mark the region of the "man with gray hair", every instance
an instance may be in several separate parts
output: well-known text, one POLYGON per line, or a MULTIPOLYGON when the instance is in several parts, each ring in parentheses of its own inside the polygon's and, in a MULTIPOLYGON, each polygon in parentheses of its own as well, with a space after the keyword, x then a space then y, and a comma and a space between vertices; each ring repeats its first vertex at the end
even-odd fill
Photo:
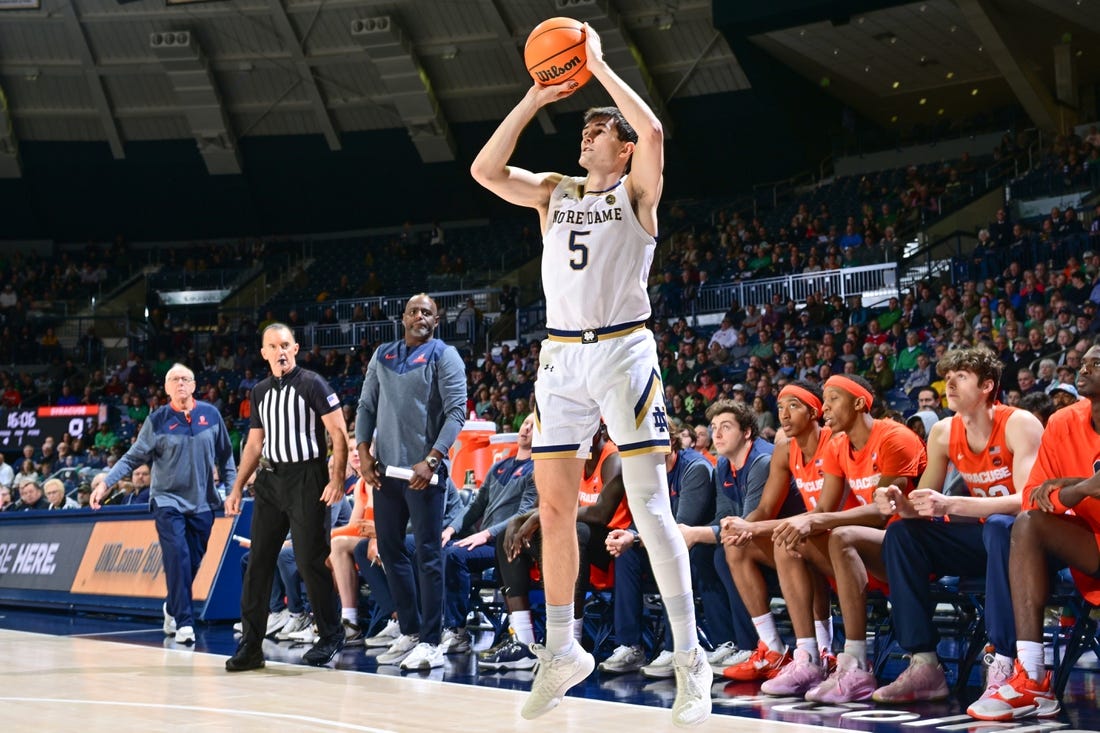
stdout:
POLYGON ((227 429, 219 412, 211 405, 194 399, 195 380, 193 371, 178 362, 167 371, 164 388, 171 401, 149 415, 131 448, 109 470, 94 477, 90 506, 98 511, 109 488, 144 465, 151 466, 150 504, 160 544, 168 594, 164 610, 164 631, 179 643, 190 644, 195 641, 192 585, 205 553, 213 525, 213 512, 221 506, 215 476, 231 485, 236 475, 236 466, 227 429))

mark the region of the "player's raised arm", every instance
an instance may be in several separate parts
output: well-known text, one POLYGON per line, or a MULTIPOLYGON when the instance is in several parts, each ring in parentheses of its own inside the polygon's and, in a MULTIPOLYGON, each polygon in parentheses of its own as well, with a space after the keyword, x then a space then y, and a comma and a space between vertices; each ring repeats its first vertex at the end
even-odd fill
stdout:
POLYGON ((520 168, 508 165, 520 135, 542 106, 570 95, 576 88, 576 82, 567 82, 559 85, 547 86, 533 85, 522 99, 505 118, 476 157, 471 166, 471 174, 478 183, 510 203, 537 209, 544 217, 550 196, 562 176, 558 173, 536 173, 520 168))
POLYGON ((620 111, 637 133, 638 137, 631 160, 629 182, 632 198, 637 208, 637 215, 644 228, 651 234, 657 235, 656 211, 663 188, 663 127, 658 117, 635 91, 628 86, 603 60, 602 44, 598 35, 589 25, 585 23, 587 65, 593 76, 607 91, 620 111))

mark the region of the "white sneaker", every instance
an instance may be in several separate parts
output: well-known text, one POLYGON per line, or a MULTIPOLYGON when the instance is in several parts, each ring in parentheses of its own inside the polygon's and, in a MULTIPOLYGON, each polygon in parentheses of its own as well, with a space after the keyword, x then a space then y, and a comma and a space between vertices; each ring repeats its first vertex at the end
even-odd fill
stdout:
POLYGON ((701 724, 711 715, 712 701, 710 690, 713 679, 713 673, 710 667, 704 650, 699 646, 687 652, 676 652, 673 656, 673 667, 676 678, 677 693, 672 709, 674 724, 681 727, 694 726, 701 724))
POLYGON ((644 676, 657 679, 672 678, 675 674, 673 667, 673 651, 664 650, 647 665, 641 667, 641 671, 644 676))
POLYGON ((296 644, 300 643, 307 644, 315 644, 320 638, 317 628, 314 624, 310 624, 298 631, 289 634, 288 639, 296 644))
POLYGON ((445 629, 442 635, 441 641, 439 645, 443 654, 463 654, 471 651, 470 634, 464 629, 445 629))
POLYGON ((738 649, 734 641, 728 641, 720 645, 712 651, 707 654, 707 661, 714 671, 720 673, 727 667, 743 662, 751 656, 751 651, 743 651, 738 649))
POLYGON ((419 635, 406 635, 402 634, 397 637, 386 651, 376 657, 378 664, 398 664, 408 656, 419 643, 419 635))
POLYGON ((619 645, 609 657, 598 665, 599 671, 614 674, 624 674, 637 671, 643 667, 645 663, 644 652, 640 646, 633 646, 619 645))
POLYGON ((570 688, 587 677, 595 668, 594 658, 578 643, 574 641, 566 651, 559 655, 553 655, 541 645, 536 644, 531 646, 531 650, 539 660, 537 669, 530 693, 521 711, 522 717, 530 720, 542 715, 556 707, 570 688))
POLYGON ((276 639, 282 641, 292 639, 291 635, 298 632, 309 629, 312 623, 310 616, 304 613, 290 614, 286 622, 282 627, 275 635, 276 639))
POLYGON ((272 636, 284 627, 289 620, 291 615, 289 611, 285 608, 277 612, 268 614, 265 636, 272 636))
POLYGON ((163 632, 167 637, 175 634, 177 630, 175 619, 168 614, 166 601, 162 606, 163 614, 163 632))
POLYGON ((391 618, 379 633, 364 640, 364 646, 367 648, 389 648, 397 638, 401 636, 399 624, 397 620, 391 618))
POLYGON ((194 630, 192 626, 184 626, 178 628, 175 632, 175 641, 179 644, 192 644, 195 642, 196 638, 194 630))
POLYGON ((424 642, 416 645, 400 664, 400 668, 404 670, 428 670, 444 666, 444 653, 441 645, 432 644, 424 642))

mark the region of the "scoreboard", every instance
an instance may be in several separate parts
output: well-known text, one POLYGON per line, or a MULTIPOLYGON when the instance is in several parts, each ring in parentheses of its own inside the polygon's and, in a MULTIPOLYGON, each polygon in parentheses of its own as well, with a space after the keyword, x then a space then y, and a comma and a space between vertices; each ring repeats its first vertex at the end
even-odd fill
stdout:
POLYGON ((0 410, 0 452, 10 453, 21 449, 24 444, 30 443, 38 449, 46 437, 53 437, 58 443, 66 432, 74 438, 91 438, 96 424, 107 421, 107 405, 66 405, 62 406, 44 406, 35 408, 0 410))

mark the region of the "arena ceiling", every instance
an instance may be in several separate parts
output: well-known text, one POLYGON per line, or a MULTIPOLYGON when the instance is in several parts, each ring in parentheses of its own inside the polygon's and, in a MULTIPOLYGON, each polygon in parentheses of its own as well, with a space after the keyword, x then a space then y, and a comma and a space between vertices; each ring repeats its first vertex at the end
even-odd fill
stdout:
MULTIPOLYGON (((451 125, 502 119, 530 84, 520 53, 529 30, 549 16, 566 15, 589 21, 600 32, 611 63, 662 115, 672 100, 748 90, 754 85, 734 50, 742 41, 881 124, 900 124, 947 115, 960 116, 1004 103, 1018 103, 1042 126, 1060 126, 1083 100, 1059 98, 1059 80, 1074 93, 1100 77, 1100 3, 1093 0, 930 0, 912 3, 859 0, 421 0, 0 0, 0 177, 19 176, 19 141, 106 141, 116 159, 126 157, 126 142, 194 138, 210 173, 240 173, 239 140, 250 136, 319 135, 336 151, 345 133, 405 127, 425 163, 455 159, 451 125), (736 17, 750 7, 744 26, 715 28, 715 15, 736 17)), ((597 91, 586 89, 540 114, 538 124, 553 132, 555 113, 572 112, 602 101, 597 91)))

